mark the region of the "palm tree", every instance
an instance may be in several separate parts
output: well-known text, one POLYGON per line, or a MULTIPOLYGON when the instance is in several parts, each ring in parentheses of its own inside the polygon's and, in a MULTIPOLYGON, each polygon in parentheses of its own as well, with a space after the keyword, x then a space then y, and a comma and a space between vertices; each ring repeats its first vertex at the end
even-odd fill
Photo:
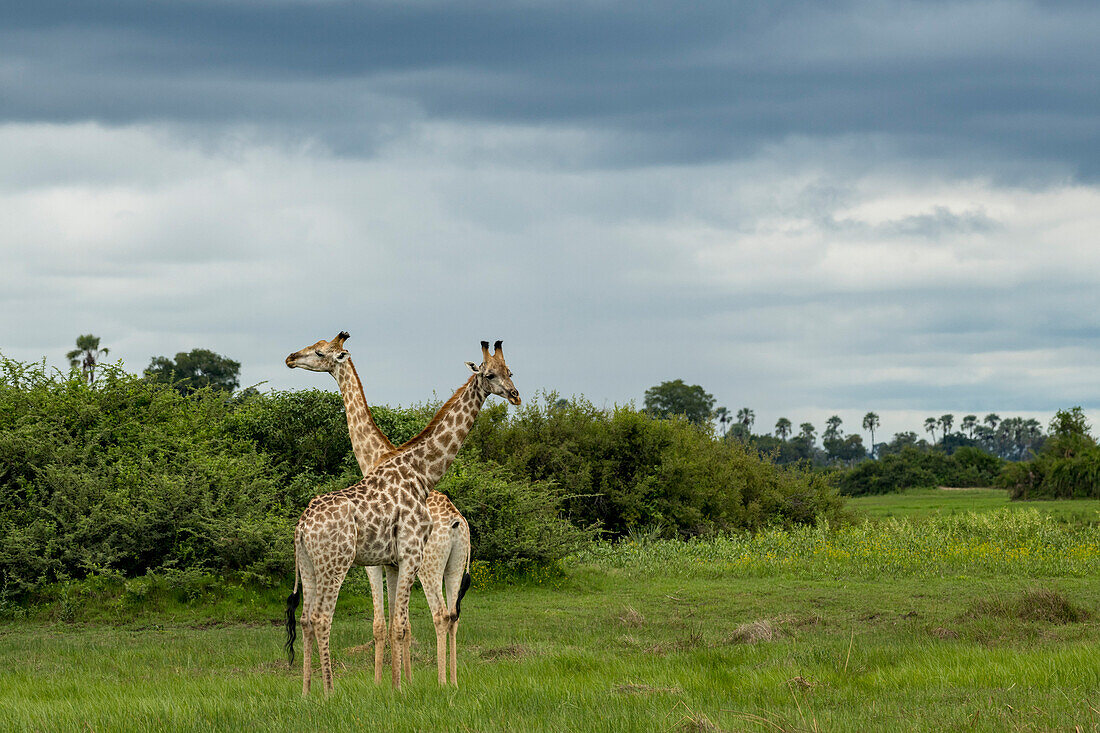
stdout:
POLYGON ((775 424, 775 435, 782 440, 786 440, 787 436, 791 435, 792 428, 792 424, 786 417, 780 417, 775 424))
POLYGON ((997 426, 1001 421, 1001 418, 995 413, 991 413, 986 415, 983 421, 992 430, 996 430, 997 426))
POLYGON ((875 412, 869 412, 863 417, 862 426, 865 430, 869 430, 871 435, 871 454, 872 460, 875 456, 875 451, 874 432, 875 428, 880 426, 880 418, 875 412))
POLYGON ((718 420, 723 437, 726 432, 726 424, 732 421, 732 419, 727 408, 723 406, 718 408, 714 412, 714 417, 718 420))
POLYGON ((954 414, 944 414, 939 418, 938 422, 943 431, 943 441, 946 448, 946 439, 954 422, 954 414))
POLYGON ((926 432, 929 432, 932 436, 932 440, 933 446, 936 442, 935 435, 935 431, 937 427, 937 422, 936 418, 932 417, 928 417, 924 422, 924 427, 926 432))
POLYGON ((974 438, 974 430, 977 424, 977 416, 973 414, 967 414, 962 420, 960 426, 962 430, 967 432, 968 436, 972 439, 974 438))
POLYGON ((827 435, 834 437, 838 435, 842 420, 839 416, 834 415, 826 420, 827 427, 825 433, 827 435))
POLYGON ((814 445, 816 430, 812 423, 805 422, 800 425, 800 436, 807 440, 810 446, 814 445))
POLYGON ((1022 431, 1026 445, 1025 453, 1034 451, 1036 445, 1040 443, 1043 437, 1043 431, 1042 426, 1037 419, 1032 418, 1025 421, 1022 426, 1022 431))
POLYGON ((89 386, 95 382, 95 371, 100 357, 108 355, 108 348, 99 348, 100 338, 91 334, 79 336, 76 340, 76 349, 69 351, 66 355, 72 368, 80 368, 89 386))
POLYGON ((745 428, 749 432, 755 419, 755 414, 753 410, 744 406, 737 411, 737 419, 745 428))

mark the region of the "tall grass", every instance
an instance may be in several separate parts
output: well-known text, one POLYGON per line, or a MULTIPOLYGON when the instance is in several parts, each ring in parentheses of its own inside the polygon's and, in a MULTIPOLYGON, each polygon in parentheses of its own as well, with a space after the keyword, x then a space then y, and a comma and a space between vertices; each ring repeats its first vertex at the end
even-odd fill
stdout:
POLYGON ((573 556, 570 562, 642 576, 654 573, 687 577, 783 576, 801 578, 858 578, 955 576, 1066 577, 1100 577, 1100 526, 1073 527, 1036 510, 1002 510, 933 517, 924 520, 894 519, 830 528, 825 522, 815 527, 772 528, 755 533, 741 533, 687 541, 650 540, 597 543, 573 556))

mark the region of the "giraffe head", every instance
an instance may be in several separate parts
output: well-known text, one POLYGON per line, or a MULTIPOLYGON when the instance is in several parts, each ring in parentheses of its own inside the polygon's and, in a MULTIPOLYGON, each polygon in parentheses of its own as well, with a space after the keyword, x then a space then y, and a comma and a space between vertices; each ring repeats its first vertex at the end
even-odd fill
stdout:
POLYGON ((483 362, 479 367, 472 362, 466 362, 467 366, 472 370, 483 388, 490 393, 503 397, 512 404, 517 406, 521 404, 521 398, 512 381, 512 373, 506 364, 502 350, 502 342, 498 340, 494 345, 494 353, 490 354, 488 342, 482 340, 483 362))
POLYGON ((344 342, 349 336, 348 332, 342 331, 331 341, 321 340, 312 345, 291 354, 285 360, 288 367, 293 368, 302 368, 313 371, 334 373, 338 367, 349 359, 349 354, 343 347, 344 342))

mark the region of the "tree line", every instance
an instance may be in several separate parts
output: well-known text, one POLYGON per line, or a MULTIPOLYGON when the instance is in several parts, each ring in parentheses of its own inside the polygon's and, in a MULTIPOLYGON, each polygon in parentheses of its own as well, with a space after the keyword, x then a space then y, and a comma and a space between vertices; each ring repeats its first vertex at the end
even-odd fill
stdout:
POLYGON ((677 414, 696 424, 714 424, 720 437, 748 443, 775 456, 776 461, 783 464, 804 461, 817 465, 852 466, 866 458, 878 458, 899 453, 908 448, 922 451, 941 450, 950 454, 963 447, 974 447, 1004 460, 1020 461, 1032 456, 1041 448, 1046 437, 1041 424, 1033 418, 1013 417, 1002 419, 997 413, 989 413, 981 420, 974 414, 964 415, 955 431, 955 415, 950 413, 926 418, 923 425, 931 440, 926 440, 913 431, 898 432, 887 442, 875 443, 875 432, 882 426, 879 414, 867 411, 860 425, 870 436, 869 449, 859 433, 844 433, 842 417, 830 415, 821 434, 811 422, 802 422, 795 433, 792 421, 786 417, 779 417, 772 432, 754 434, 755 411, 748 407, 740 408, 734 413, 724 406, 715 407, 716 399, 700 385, 689 385, 679 379, 664 382, 647 390, 644 397, 645 411, 652 416, 663 419, 677 414))

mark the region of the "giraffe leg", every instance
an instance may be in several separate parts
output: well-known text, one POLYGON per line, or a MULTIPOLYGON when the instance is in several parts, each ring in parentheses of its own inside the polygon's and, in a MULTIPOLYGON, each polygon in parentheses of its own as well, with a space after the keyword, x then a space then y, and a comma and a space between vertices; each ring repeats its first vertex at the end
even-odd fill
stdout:
MULTIPOLYGON (((391 670, 400 670, 400 659, 404 649, 397 645, 397 628, 394 621, 394 617, 396 606, 396 593, 398 578, 398 570, 396 566, 386 566, 386 591, 389 601, 387 611, 389 619, 389 636, 391 663, 391 670)), ((395 680, 390 681, 396 688, 401 684, 399 675, 395 680)))
POLYGON ((350 566, 353 551, 349 546, 346 561, 342 558, 338 560, 339 564, 326 578, 318 583, 317 601, 313 615, 313 628, 318 641, 318 648, 325 693, 330 694, 333 689, 333 677, 329 641, 332 621, 340 588, 350 566))
POLYGON ((404 561, 398 568, 396 589, 393 602, 393 617, 390 625, 393 630, 393 650, 401 649, 392 665, 392 672, 395 689, 400 689, 402 652, 407 651, 409 631, 408 606, 411 590, 415 574, 415 569, 409 561, 404 561))
POLYGON ((303 610, 300 620, 300 624, 303 636, 303 647, 302 651, 303 661, 303 684, 302 693, 304 697, 308 697, 310 690, 312 663, 311 659, 314 640, 313 628, 308 611, 303 610))
POLYGON ((312 621, 317 598, 314 569, 310 558, 304 551, 300 556, 300 571, 301 575, 303 604, 300 620, 303 638, 303 696, 308 696, 310 689, 311 681, 313 644, 316 637, 312 621))
POLYGON ((394 689, 400 689, 401 681, 401 658, 403 654, 403 635, 397 624, 395 619, 391 619, 390 628, 391 637, 390 641, 391 657, 391 683, 394 689))
POLYGON ((457 644, 456 639, 458 623, 458 619, 454 619, 450 624, 448 635, 449 647, 450 679, 453 686, 457 688, 458 684, 457 679, 457 644))
POLYGON ((322 606, 314 616, 313 624, 318 644, 318 651, 320 662, 323 686, 326 696, 333 690, 333 680, 329 642, 330 636, 332 614, 324 612, 322 606))
POLYGON ((461 599, 469 585, 466 569, 470 551, 470 542, 468 526, 464 520, 457 526, 452 525, 450 541, 443 571, 443 580, 446 592, 447 608, 450 682, 457 688, 457 643, 456 639, 461 599))
POLYGON ((375 657, 374 672, 374 680, 376 684, 381 684, 387 633, 387 627, 384 597, 384 569, 379 566, 371 566, 366 569, 371 588, 373 607, 373 632, 375 657))
POLYGON ((446 685, 446 667, 447 653, 446 636, 449 617, 442 593, 443 573, 450 542, 449 532, 445 523, 442 527, 434 527, 425 547, 418 575, 431 613, 436 635, 437 676, 440 685, 446 685))
MULTIPOLYGON (((392 628, 394 613, 395 594, 397 586, 398 570, 396 566, 387 566, 386 570, 387 580, 387 587, 390 599, 389 612, 389 620, 392 628)), ((411 659, 411 630, 407 630, 404 639, 404 647, 402 650, 402 669, 405 675, 405 679, 411 681, 412 674, 411 659)), ((382 672, 378 671, 379 677, 382 672)), ((391 645, 391 655, 393 653, 391 645)))
POLYGON ((441 590, 442 582, 441 573, 436 572, 437 568, 429 567, 429 562, 425 562, 421 569, 419 576, 423 590, 431 612, 436 634, 437 670, 439 685, 446 685, 446 670, 447 652, 446 637, 449 618, 441 590))
POLYGON ((402 657, 403 662, 404 676, 407 681, 411 682, 412 678, 411 645, 412 641, 411 624, 407 623, 404 632, 403 639, 404 647, 402 657))

